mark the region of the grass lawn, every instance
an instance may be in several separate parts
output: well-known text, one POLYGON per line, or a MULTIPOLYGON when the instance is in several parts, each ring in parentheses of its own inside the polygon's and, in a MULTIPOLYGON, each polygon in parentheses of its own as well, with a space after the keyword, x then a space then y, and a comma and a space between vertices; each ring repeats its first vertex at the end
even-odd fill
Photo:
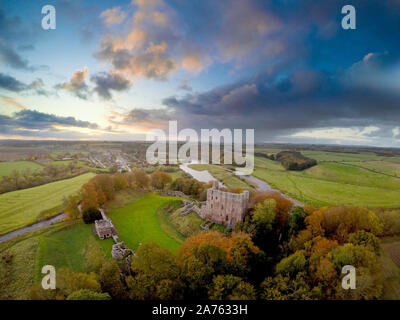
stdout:
POLYGON ((23 171, 27 169, 29 169, 32 171, 38 170, 42 170, 44 166, 42 166, 37 163, 30 161, 17 161, 13 162, 0 162, 0 177, 11 174, 14 170, 19 171, 23 171))
POLYGON ((120 239, 129 247, 134 250, 138 247, 140 243, 152 241, 169 250, 176 252, 183 241, 183 237, 172 228, 168 228, 160 218, 157 212, 168 205, 173 205, 177 206, 180 202, 180 198, 174 197, 165 197, 152 193, 144 195, 142 198, 122 207, 113 209, 108 214, 118 231, 120 239))
POLYGON ((68 196, 79 190, 82 185, 96 175, 92 173, 88 173, 76 177, 55 182, 27 189, 10 192, 0 195, 0 235, 31 224, 39 219, 44 217, 44 212, 49 216, 56 214, 61 210, 63 198, 68 196))
POLYGON ((87 272, 88 255, 96 254, 111 257, 112 240, 108 239, 104 241, 101 240, 92 232, 93 224, 85 224, 81 221, 76 221, 72 222, 67 222, 66 226, 62 227, 61 230, 55 230, 44 233, 38 237, 40 241, 37 250, 35 260, 35 280, 37 281, 42 278, 41 271, 42 266, 47 264, 55 266, 57 270, 62 267, 67 267, 74 271, 87 272))

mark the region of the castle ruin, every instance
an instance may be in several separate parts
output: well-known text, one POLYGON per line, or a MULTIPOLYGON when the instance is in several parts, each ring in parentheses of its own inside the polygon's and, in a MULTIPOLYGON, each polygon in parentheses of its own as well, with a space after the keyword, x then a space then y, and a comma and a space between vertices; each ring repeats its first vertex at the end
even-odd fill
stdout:
POLYGON ((248 208, 249 198, 249 191, 245 190, 240 194, 225 192, 219 189, 218 182, 214 180, 213 187, 207 190, 207 202, 200 209, 199 215, 204 219, 220 224, 224 225, 229 228, 233 228, 238 222, 243 220, 245 214, 248 208))

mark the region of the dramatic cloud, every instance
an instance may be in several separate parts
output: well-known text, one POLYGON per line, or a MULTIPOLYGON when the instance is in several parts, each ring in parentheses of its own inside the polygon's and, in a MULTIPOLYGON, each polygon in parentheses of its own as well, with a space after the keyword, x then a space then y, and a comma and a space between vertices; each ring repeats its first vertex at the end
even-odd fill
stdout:
POLYGON ((51 137, 62 132, 65 136, 65 132, 71 132, 72 136, 77 137, 72 133, 87 130, 88 132, 99 129, 97 124, 85 121, 78 120, 73 117, 63 117, 52 114, 43 113, 35 110, 26 109, 16 112, 12 116, 0 115, 0 134, 5 134, 15 136, 28 136, 51 137))
POLYGON ((112 99, 111 90, 118 91, 122 91, 127 90, 130 86, 130 82, 122 76, 115 73, 109 73, 101 72, 91 77, 91 81, 95 83, 96 85, 94 89, 101 98, 108 100, 112 99))
POLYGON ((35 80, 29 84, 26 84, 9 75, 1 73, 0 74, 0 89, 4 89, 10 91, 17 92, 21 92, 30 91, 35 93, 39 95, 48 95, 48 92, 44 89, 44 85, 43 80, 39 78, 35 80))
POLYGON ((122 10, 121 12, 121 7, 114 7, 116 8, 108 9, 106 10, 101 13, 100 17, 104 19, 104 21, 107 25, 118 24, 122 23, 126 16, 126 12, 125 14, 122 10))
POLYGON ((87 99, 88 97, 89 92, 89 88, 85 81, 86 78, 88 74, 88 70, 85 66, 82 71, 80 70, 75 71, 72 76, 69 82, 65 82, 55 86, 58 89, 63 89, 68 91, 74 95, 82 99, 87 99))
POLYGON ((132 25, 128 33, 116 36, 111 34, 104 36, 101 42, 100 47, 96 55, 99 59, 105 62, 110 62, 115 70, 123 73, 132 78, 138 77, 153 78, 151 79, 165 80, 169 74, 176 70, 178 66, 177 62, 173 59, 168 51, 170 42, 172 45, 177 38, 178 29, 173 22, 173 12, 163 1, 140 1, 133 2, 136 8, 132 18, 131 17, 132 25))
POLYGON ((18 42, 32 41, 33 37, 32 30, 23 25, 21 20, 17 17, 7 17, 4 11, 0 9, 0 65, 2 65, 17 69, 29 71, 33 71, 36 69, 30 65, 28 60, 23 58, 17 51, 15 47, 17 46, 22 51, 33 48, 33 46, 25 43, 18 46, 18 42))
MULTIPOLYGON (((335 135, 349 141, 373 141, 373 137, 392 137, 391 130, 397 126, 400 113, 397 102, 400 98, 400 92, 391 88, 361 86, 356 82, 348 82, 348 74, 352 68, 344 72, 339 71, 335 74, 307 69, 294 70, 286 76, 282 76, 283 69, 268 69, 268 71, 250 79, 224 86, 199 94, 189 94, 182 98, 172 97, 164 99, 163 104, 175 112, 176 118, 183 119, 187 123, 190 118, 191 126, 198 129, 215 127, 220 128, 228 127, 233 128, 255 128, 258 140, 267 138, 273 140, 291 137, 297 138, 301 137, 327 139, 332 139, 335 135)), ((362 75, 365 82, 374 79, 374 73, 363 70, 362 75)))

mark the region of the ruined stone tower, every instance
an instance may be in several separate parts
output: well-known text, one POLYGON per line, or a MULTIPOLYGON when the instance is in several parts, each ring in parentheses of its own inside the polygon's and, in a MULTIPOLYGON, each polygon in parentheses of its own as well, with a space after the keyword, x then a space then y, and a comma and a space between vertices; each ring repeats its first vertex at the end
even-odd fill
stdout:
POLYGON ((214 181, 213 187, 207 190, 207 200, 205 205, 200 209, 200 216, 204 219, 233 228, 237 222, 242 221, 245 213, 248 207, 249 197, 249 192, 246 190, 240 194, 225 192, 219 189, 217 181, 214 181))

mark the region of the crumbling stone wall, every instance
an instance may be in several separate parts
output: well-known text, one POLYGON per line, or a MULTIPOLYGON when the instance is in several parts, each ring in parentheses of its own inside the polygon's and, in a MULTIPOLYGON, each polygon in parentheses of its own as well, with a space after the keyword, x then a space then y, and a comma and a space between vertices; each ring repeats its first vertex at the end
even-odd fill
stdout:
POLYGON ((184 197, 190 197, 186 195, 183 192, 179 191, 168 190, 164 190, 152 189, 161 195, 163 196, 167 196, 184 197))
POLYGON ((214 182, 213 187, 207 190, 207 198, 206 205, 201 207, 200 212, 200 216, 204 219, 220 224, 224 225, 229 228, 233 228, 238 222, 243 220, 245 214, 248 208, 249 198, 249 192, 246 190, 240 194, 225 192, 219 189, 218 183, 214 182))

